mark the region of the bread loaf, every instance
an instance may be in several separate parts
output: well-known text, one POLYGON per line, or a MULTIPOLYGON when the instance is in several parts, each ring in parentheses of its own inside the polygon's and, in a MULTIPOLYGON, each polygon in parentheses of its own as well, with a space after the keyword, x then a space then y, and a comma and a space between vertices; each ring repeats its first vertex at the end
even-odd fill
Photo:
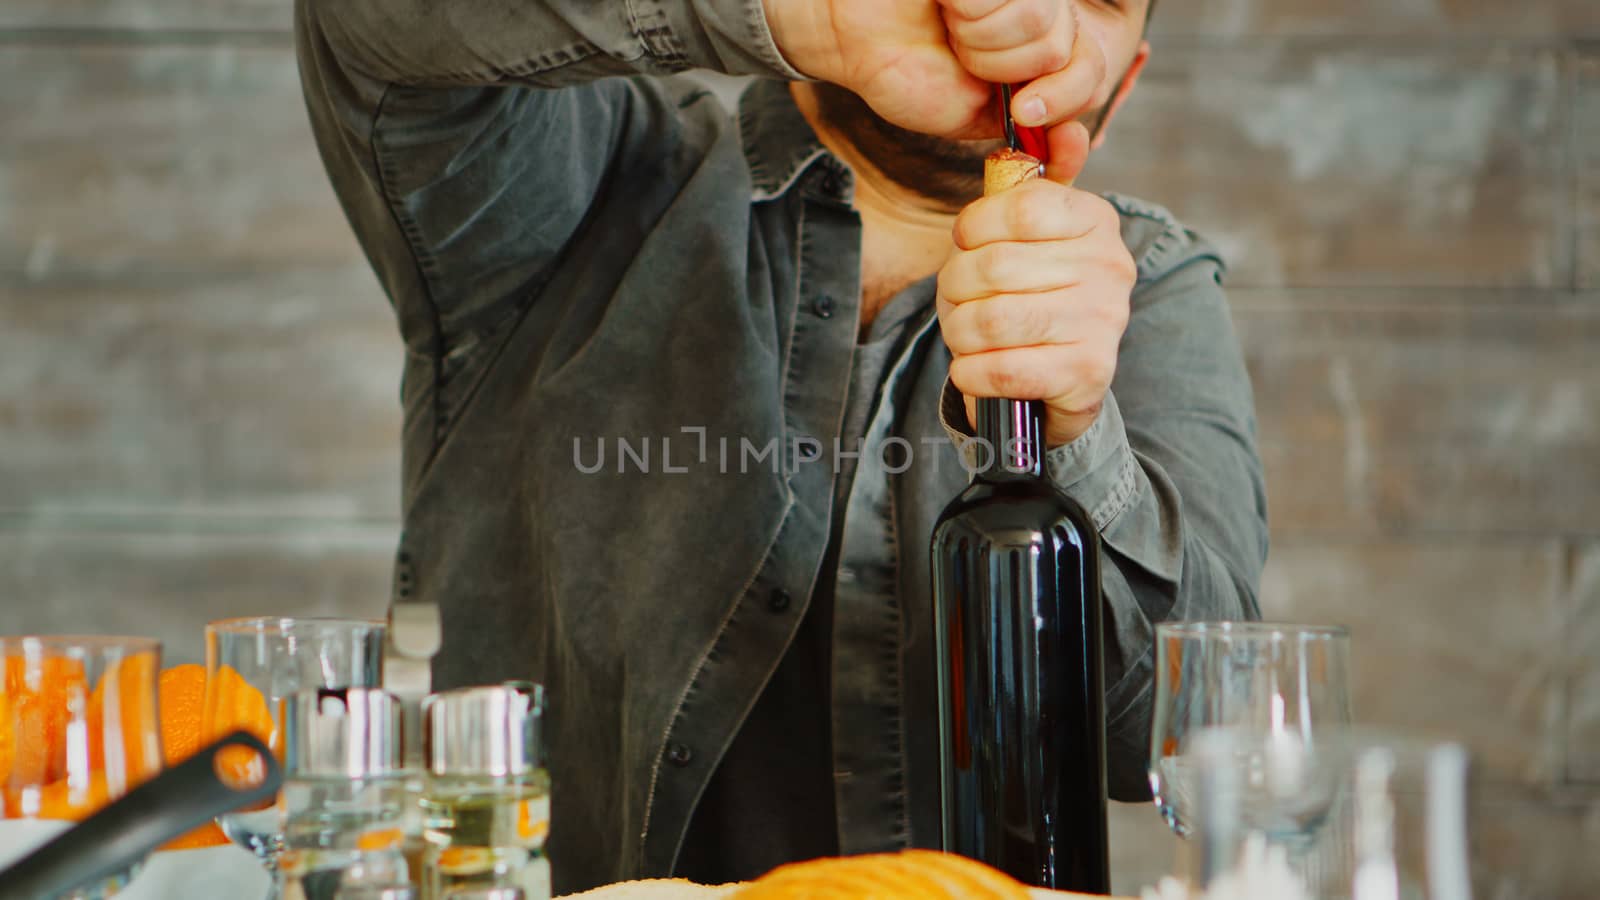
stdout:
POLYGON ((956 855, 924 850, 909 850, 898 853, 822 859, 784 865, 731 894, 732 900, 899 900, 1030 900, 1026 887, 1001 872, 956 855))
POLYGON ((1025 888, 1004 874, 964 858, 928 851, 907 851, 903 853, 816 860, 782 866, 755 882, 707 886, 680 879, 657 879, 621 882, 567 897, 563 900, 769 900, 773 898, 818 898, 822 900, 887 900, 927 898, 1046 900, 1053 898, 1095 900, 1089 896, 1025 888))
POLYGON ((573 895, 567 895, 561 900, 720 900, 739 888, 737 884, 714 886, 699 885, 684 879, 647 879, 615 883, 573 895))

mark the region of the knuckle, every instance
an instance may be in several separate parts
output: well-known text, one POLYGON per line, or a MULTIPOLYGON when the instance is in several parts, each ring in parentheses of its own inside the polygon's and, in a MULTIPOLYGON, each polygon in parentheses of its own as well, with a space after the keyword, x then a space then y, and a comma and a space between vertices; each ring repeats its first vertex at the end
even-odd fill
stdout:
POLYGON ((978 277, 988 286, 997 287, 1005 284, 1016 265, 1016 253, 1014 247, 1004 242, 985 246, 978 251, 975 259, 978 277))
POLYGON ((990 380, 996 392, 1004 396, 1016 399, 1037 399, 1040 395, 1040 380, 1036 373, 1015 363, 1003 362, 996 365, 991 374, 990 380))
MULTIPOLYGON (((976 78, 986 79, 990 70, 989 59, 989 54, 975 50, 959 40, 952 41, 952 49, 959 64, 976 78)), ((931 102, 943 102, 930 95, 927 99, 931 102)))
POLYGON ((1097 197, 1097 211, 1098 221, 1100 225, 1110 231, 1120 232, 1121 224, 1121 215, 1113 205, 1102 198, 1097 197))
POLYGON ((1022 0, 1018 11, 1020 24, 1028 36, 1041 36, 1048 33, 1056 23, 1059 7, 1056 0, 1022 0))
POLYGON ((1035 301, 1016 303, 1016 330, 1022 336, 1021 340, 1027 344, 1050 343, 1057 339, 1058 319, 1049 303, 1035 301))
POLYGON ((948 374, 953 385, 963 393, 972 396, 981 394, 983 385, 978 381, 974 367, 974 360, 970 357, 958 354, 954 356, 948 368, 948 374))
POLYGON ((1129 303, 1125 300, 1102 304, 1101 313, 1102 320, 1118 335, 1124 333, 1129 323, 1131 311, 1129 303))
POLYGON ((969 249, 971 240, 970 231, 971 227, 965 212, 956 219, 952 228, 951 237, 957 248, 962 250, 969 249))
POLYGON ((988 347, 1000 346, 1005 342, 1009 329, 1008 311, 1003 303, 998 303, 991 300, 975 304, 973 328, 983 346, 988 347))
POLYGON ((1120 228, 1120 215, 1112 204, 1099 194, 1083 191, 1075 191, 1075 201, 1081 210, 1085 220, 1097 228, 1105 228, 1113 225, 1120 228))
POLYGON ((1059 41, 1051 40, 1042 44, 1038 53, 1037 65, 1042 72, 1051 73, 1059 71, 1067 67, 1072 58, 1070 47, 1059 41))
POLYGON ((959 317, 952 317, 946 320, 941 319, 941 332, 945 343, 954 358, 964 353, 976 352, 977 348, 968 333, 968 329, 964 328, 959 317))
MULTIPOLYGON (((1009 225, 1015 234, 1032 237, 1049 233, 1060 207, 1060 200, 1053 192, 1040 188, 1032 188, 1030 183, 1030 189, 1015 191, 1009 211, 1009 225)), ((1049 184, 1049 182, 1035 181, 1039 184, 1049 184)))
POLYGON ((1098 394, 1110 385, 1115 373, 1117 357, 1114 348, 1110 350, 1098 350, 1084 354, 1081 358, 1078 375, 1086 385, 1098 394))
POLYGON ((1120 252, 1114 252, 1107 255, 1104 259, 1103 263, 1113 282, 1118 284, 1131 285, 1136 282, 1138 274, 1137 265, 1130 254, 1123 247, 1120 252))

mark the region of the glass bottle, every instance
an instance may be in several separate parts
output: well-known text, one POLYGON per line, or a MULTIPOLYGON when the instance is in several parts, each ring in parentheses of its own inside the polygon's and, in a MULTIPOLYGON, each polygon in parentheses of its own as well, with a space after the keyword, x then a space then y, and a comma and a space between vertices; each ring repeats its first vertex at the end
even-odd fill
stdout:
POLYGON ((544 849, 549 827, 549 780, 542 753, 543 688, 529 683, 508 683, 495 686, 465 688, 433 694, 423 704, 424 757, 428 775, 421 804, 425 845, 423 865, 424 895, 432 900, 466 900, 479 897, 514 898, 520 892, 520 900, 548 900, 551 895, 551 871, 544 849))
MULTIPOLYGON (((1006 475, 999 464, 983 472, 946 510, 935 531, 935 615, 940 670, 945 849, 988 863, 1032 886, 1106 894, 1109 886, 1099 587, 1095 565, 1096 535, 1083 516, 1035 471, 1006 475)), ((1009 404, 1028 433, 1038 433, 1038 404, 1009 404)), ((993 427, 993 413, 979 412, 980 433, 999 438, 1006 429, 993 427)), ((1040 453, 1042 443, 1030 437, 1025 455, 1040 453)))
POLYGON ((284 727, 285 777, 281 803, 285 849, 277 878, 283 900, 358 900, 374 896, 388 900, 416 900, 403 851, 408 800, 401 744, 401 715, 398 699, 380 690, 351 688, 308 690, 285 699, 282 720, 284 727))

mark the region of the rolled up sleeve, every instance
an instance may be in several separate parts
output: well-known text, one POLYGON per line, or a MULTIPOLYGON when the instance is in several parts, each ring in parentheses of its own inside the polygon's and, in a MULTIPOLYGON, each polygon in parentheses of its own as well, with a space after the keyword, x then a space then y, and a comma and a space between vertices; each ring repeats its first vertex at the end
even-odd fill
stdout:
POLYGON ((663 75, 699 68, 731 75, 797 79, 802 77, 781 55, 771 33, 761 0, 549 0, 509 4, 492 0, 300 0, 313 11, 327 39, 345 62, 369 76, 390 83, 417 86, 520 84, 560 87, 612 75, 663 75))

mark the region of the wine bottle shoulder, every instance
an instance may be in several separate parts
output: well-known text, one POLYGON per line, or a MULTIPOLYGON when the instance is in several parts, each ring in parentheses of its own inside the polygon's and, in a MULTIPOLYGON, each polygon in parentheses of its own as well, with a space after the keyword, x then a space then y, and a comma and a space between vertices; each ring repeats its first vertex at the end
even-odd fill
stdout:
POLYGON ((1097 538, 1092 521, 1082 506, 1043 479, 998 483, 974 482, 948 505, 937 520, 934 531, 934 545, 967 538, 988 544, 993 543, 1015 546, 1036 545, 1047 536, 1052 543, 1081 546, 1091 546, 1097 538))

